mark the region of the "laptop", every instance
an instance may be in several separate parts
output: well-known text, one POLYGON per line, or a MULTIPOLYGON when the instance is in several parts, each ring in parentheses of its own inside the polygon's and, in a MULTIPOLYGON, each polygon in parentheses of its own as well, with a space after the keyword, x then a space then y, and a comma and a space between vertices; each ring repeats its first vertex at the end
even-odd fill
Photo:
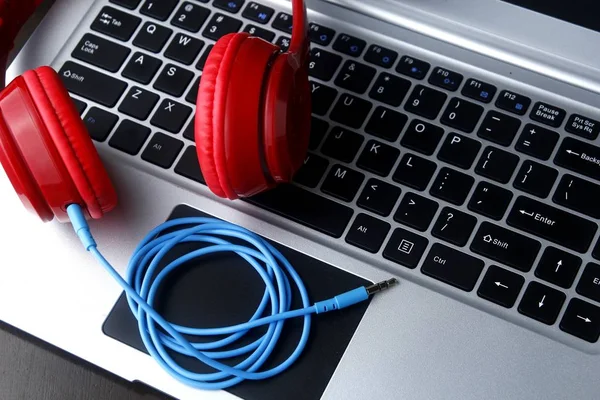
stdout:
MULTIPOLYGON (((61 74, 116 185, 120 200, 117 210, 91 226, 101 249, 122 275, 137 244, 151 229, 178 213, 198 212, 241 225, 299 255, 327 266, 327 271, 370 282, 396 277, 400 284, 378 296, 361 310, 341 310, 334 318, 359 315, 348 327, 315 333, 324 344, 344 340, 334 358, 313 367, 286 391, 290 398, 359 399, 596 399, 600 390, 600 245, 599 241, 600 155, 600 27, 597 6, 582 0, 539 2, 524 0, 307 0, 310 23, 311 53, 310 76, 313 100, 310 150, 293 183, 249 199, 231 202, 216 197, 208 191, 194 157, 193 120, 195 92, 209 49, 220 36, 231 31, 247 31, 286 48, 290 37, 290 2, 281 0, 161 0, 57 0, 10 67, 8 80, 27 69, 50 64, 61 74)), ((129 381, 143 383, 173 398, 190 399, 268 398, 268 380, 249 383, 256 391, 202 391, 186 386, 165 373, 152 358, 117 331, 128 324, 115 323, 122 289, 81 247, 68 224, 42 223, 24 210, 3 174, 1 180, 0 319, 61 349, 129 381)), ((314 317, 315 326, 326 323, 328 315, 314 317)), ((312 357, 328 345, 305 350, 312 357)))

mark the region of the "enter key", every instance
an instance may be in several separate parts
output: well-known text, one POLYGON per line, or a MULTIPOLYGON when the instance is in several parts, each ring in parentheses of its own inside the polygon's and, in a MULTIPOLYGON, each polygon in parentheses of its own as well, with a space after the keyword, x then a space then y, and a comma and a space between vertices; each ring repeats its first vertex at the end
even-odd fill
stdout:
POLYGON ((592 241, 597 229, 597 224, 572 214, 559 209, 526 197, 520 196, 516 201, 507 219, 507 223, 512 226, 573 250, 583 253, 587 251, 592 241))

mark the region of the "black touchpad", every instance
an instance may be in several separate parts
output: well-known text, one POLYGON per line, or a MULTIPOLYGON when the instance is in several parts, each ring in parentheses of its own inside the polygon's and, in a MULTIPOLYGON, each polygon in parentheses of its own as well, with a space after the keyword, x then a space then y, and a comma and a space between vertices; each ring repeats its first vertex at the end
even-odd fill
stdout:
MULTIPOLYGON (((163 286, 158 298, 161 306, 156 308, 167 320, 177 324, 202 328, 224 326, 245 322, 256 310, 264 291, 264 283, 255 270, 240 257, 232 253, 218 253, 211 256, 206 256, 189 266, 181 266, 163 286)), ((346 309, 312 316, 310 335, 306 348, 296 363, 278 376, 259 381, 246 381, 226 390, 237 396, 248 400, 317 399, 321 397, 369 303, 365 302, 346 309)), ((289 260, 305 284, 311 303, 329 298, 348 290, 371 283, 361 278, 277 243, 268 241, 289 260)), ((132 314, 123 294, 113 308, 103 326, 103 333, 121 342, 147 353, 139 335, 137 323, 132 314)), ((260 370, 269 369, 288 358, 297 345, 303 326, 303 317, 286 321, 276 348, 269 359, 260 370)), ((215 371, 196 360, 176 354, 174 359, 187 368, 203 374, 215 371)), ((183 244, 175 247, 163 261, 162 268, 170 261, 191 250, 199 248, 203 244, 183 244)), ((210 216, 190 207, 182 205, 175 208, 169 219, 194 216, 210 216)), ((255 330, 238 343, 235 347, 254 341, 266 331, 264 327, 255 330)), ((293 292, 292 310, 302 308, 300 297, 291 279, 293 292)), ((229 366, 241 361, 244 357, 225 361, 229 366)))

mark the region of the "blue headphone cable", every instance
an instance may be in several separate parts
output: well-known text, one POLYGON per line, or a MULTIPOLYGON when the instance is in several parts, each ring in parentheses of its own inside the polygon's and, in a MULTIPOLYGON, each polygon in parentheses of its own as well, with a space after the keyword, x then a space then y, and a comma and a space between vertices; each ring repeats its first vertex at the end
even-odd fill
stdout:
POLYGON ((284 371, 292 365, 302 353, 307 342, 311 323, 311 314, 318 314, 344 308, 366 300, 371 296, 397 283, 395 278, 366 287, 359 287, 326 300, 310 304, 306 289, 300 277, 286 258, 276 249, 261 237, 240 226, 213 218, 193 217, 170 220, 156 227, 138 244, 129 262, 125 278, 118 273, 99 251, 81 207, 74 204, 66 208, 73 227, 84 246, 120 285, 125 292, 130 309, 137 321, 140 336, 151 357, 168 373, 181 382, 194 388, 209 390, 225 389, 246 380, 260 380, 272 377, 284 371), (197 328, 178 325, 168 322, 154 308, 158 289, 168 274, 189 261, 205 255, 219 252, 233 252, 240 256, 255 269, 265 283, 265 291, 258 307, 248 322, 220 328, 197 328), (304 322, 301 337, 293 353, 284 361, 269 370, 258 371, 273 351, 280 337, 284 320, 303 316, 304 322), (164 256, 177 244, 195 242, 210 244, 173 260, 156 275, 158 266, 164 256), (213 368, 217 372, 201 374, 185 369, 174 360, 166 349, 191 357, 213 368), (268 324, 267 332, 252 343, 230 350, 220 350, 244 336, 249 330, 268 324), (304 309, 290 310, 292 293, 288 273, 300 293, 304 309), (226 336, 211 342, 192 342, 183 335, 190 337, 226 336), (246 355, 245 359, 234 366, 229 366, 219 360, 246 355), (229 242, 226 237, 234 238, 248 242, 248 247, 229 242), (270 315, 261 318, 270 303, 270 315))

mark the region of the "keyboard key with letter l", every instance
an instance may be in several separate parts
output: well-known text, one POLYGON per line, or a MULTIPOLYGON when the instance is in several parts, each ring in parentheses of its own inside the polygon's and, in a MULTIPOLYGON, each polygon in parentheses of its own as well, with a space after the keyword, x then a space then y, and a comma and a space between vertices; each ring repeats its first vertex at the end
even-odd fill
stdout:
POLYGON ((401 145, 405 147, 427 155, 432 155, 437 147, 444 133, 443 129, 439 127, 421 120, 413 119, 410 124, 401 140, 401 145))
POLYGON ((120 68, 131 51, 130 49, 113 42, 91 34, 85 34, 71 55, 75 58, 114 73, 120 68))
POLYGON ((504 215, 514 194, 510 191, 482 180, 476 188, 469 202, 468 206, 469 210, 488 217, 495 220, 500 220, 504 215))
POLYGON ((531 281, 528 286, 518 307, 518 311, 522 314, 546 324, 551 325, 555 322, 565 301, 566 297, 564 293, 535 281, 531 281))
POLYGON ((446 283, 450 285, 468 292, 472 291, 484 267, 484 261, 435 242, 426 258, 421 269, 424 274, 446 283))
POLYGON ((553 199, 554 203, 562 205, 572 210, 580 212, 594 218, 600 218, 600 205, 597 200, 600 199, 600 186, 588 181, 569 174, 564 174, 554 194, 553 199))
POLYGON ((122 41, 128 41, 141 22, 141 18, 129 14, 108 6, 104 6, 92 24, 91 29, 122 41))
POLYGON ((417 190, 423 191, 429 183, 437 167, 435 163, 431 161, 406 152, 393 175, 393 180, 417 190))
POLYGON ((494 111, 489 111, 483 121, 478 131, 478 136, 504 146, 509 146, 518 132, 521 122, 516 118, 494 111))
POLYGON ((376 73, 376 68, 350 60, 347 60, 342 67, 335 80, 335 84, 340 87, 360 94, 365 93, 376 73))
POLYGON ((428 119, 432 120, 436 118, 441 110, 447 98, 446 93, 420 85, 416 85, 411 95, 404 106, 405 110, 428 119))
POLYGON ((411 82, 407 80, 388 73, 382 72, 378 77, 369 94, 370 97, 374 99, 395 107, 401 106, 400 105, 411 86, 411 82))
POLYGON ((457 246, 461 247, 465 245, 470 237, 477 222, 477 219, 473 216, 449 207, 445 207, 441 212, 431 232, 434 237, 442 239, 457 246))
POLYGON ((354 198, 364 179, 364 174, 346 167, 342 165, 336 164, 330 170, 321 187, 322 191, 332 196, 347 202, 351 202, 354 198))
POLYGON ((172 137, 159 132, 154 135, 141 155, 142 159, 163 168, 170 168, 174 162, 183 147, 183 142, 172 137))
POLYGON ((469 169, 472 165, 478 153, 482 146, 480 142, 462 135, 454 133, 449 133, 446 138, 437 156, 439 160, 443 161, 463 169, 469 169))
POLYGON ((510 180, 519 161, 519 157, 514 154, 508 152, 491 146, 488 146, 483 152, 477 165, 476 164, 475 172, 480 175, 501 183, 508 183, 510 180))
POLYGON ((496 87, 490 84, 472 78, 466 81, 464 88, 463 86, 462 94, 467 97, 480 101, 484 103, 490 103, 496 93, 497 89, 496 87))
POLYGON ((408 192, 404 197, 399 206, 394 216, 395 221, 418 230, 424 232, 428 229, 439 207, 438 203, 434 201, 421 196, 414 193, 408 192))
POLYGON ((484 110, 482 106, 455 97, 451 99, 441 119, 442 123, 449 126, 467 133, 472 133, 484 110))
POLYGON ((531 104, 531 99, 525 96, 512 92, 505 90, 503 90, 499 95, 496 101, 496 106, 501 109, 520 115, 524 115, 527 111, 531 104))
POLYGON ((515 178, 513 185, 514 187, 523 191, 541 198, 546 198, 550 192, 558 175, 558 171, 555 169, 529 160, 525 160, 515 178))
POLYGON ((401 193, 401 189, 387 183, 374 178, 371 178, 366 184, 357 202, 357 205, 362 208, 382 216, 389 216, 401 193))
POLYGON ((420 236, 401 228, 396 228, 388 242, 383 252, 383 257, 405 267, 412 269, 416 268, 420 261, 429 242, 426 238, 420 236))
POLYGON ((322 233, 337 238, 341 237, 349 222, 353 214, 353 209, 305 190, 292 184, 285 184, 265 192, 260 193, 244 200, 259 207, 284 217, 322 233))
POLYGON ((436 67, 432 72, 429 79, 429 83, 436 86, 446 89, 450 91, 456 91, 462 82, 463 78, 461 74, 440 67, 436 67))
POLYGON ((443 167, 439 172, 430 190, 431 195, 449 202, 456 205, 462 205, 465 201, 475 181, 473 177, 446 167, 443 167))
POLYGON ((559 326, 561 330, 587 341, 593 343, 597 342, 600 335, 600 308, 587 302, 577 298, 573 298, 569 302, 559 326))
POLYGON ((515 146, 516 150, 522 153, 527 154, 542 160, 548 160, 550 157, 559 139, 559 133, 531 124, 527 124, 524 128, 515 146))
POLYGON ((572 114, 565 126, 566 131, 571 133, 588 139, 595 140, 600 133, 600 122, 578 114, 572 114))
POLYGON ((554 163, 565 168, 600 181, 600 147, 596 146, 568 137, 563 140, 563 141, 554 159, 554 163))
POLYGON ((556 128, 557 127, 561 126, 566 116, 566 112, 565 110, 549 104, 541 102, 537 102, 533 107, 530 114, 531 119, 536 121, 556 128))
POLYGON ((417 79, 422 80, 427 74, 431 66, 430 64, 424 61, 408 56, 403 56, 400 60, 396 68, 396 71, 404 75, 417 79))
POLYGON ((474 252, 506 265, 527 273, 531 268, 541 248, 541 242, 524 236, 516 232, 504 228, 488 222, 484 221, 480 226, 471 244, 470 249, 474 252))
POLYGON ((124 82, 116 79, 70 61, 67 61, 59 71, 59 75, 68 91, 105 106, 109 107, 113 107, 122 95, 128 85, 124 82))
POLYGON ((535 275, 541 279, 566 289, 570 288, 579 270, 582 263, 582 259, 572 254, 563 251, 551 246, 548 246, 541 258, 535 271, 535 275))
POLYGON ((525 281, 524 277, 492 264, 488 269, 479 287, 477 292, 480 297, 507 308, 511 308, 515 303, 518 296, 523 286, 525 281))
POLYGON ((389 223, 379 220, 368 215, 362 213, 357 215, 356 219, 350 228, 346 238, 346 242, 367 251, 374 253, 378 252, 382 245, 385 238, 391 227, 389 223))
POLYGON ((588 263, 585 268, 579 280, 579 282, 576 288, 577 293, 590 299, 597 302, 600 302, 600 265, 593 263, 588 263))
POLYGON ((507 218, 507 223, 512 226, 573 250, 583 253, 587 251, 593 239, 598 227, 595 223, 524 196, 519 196, 507 218))

